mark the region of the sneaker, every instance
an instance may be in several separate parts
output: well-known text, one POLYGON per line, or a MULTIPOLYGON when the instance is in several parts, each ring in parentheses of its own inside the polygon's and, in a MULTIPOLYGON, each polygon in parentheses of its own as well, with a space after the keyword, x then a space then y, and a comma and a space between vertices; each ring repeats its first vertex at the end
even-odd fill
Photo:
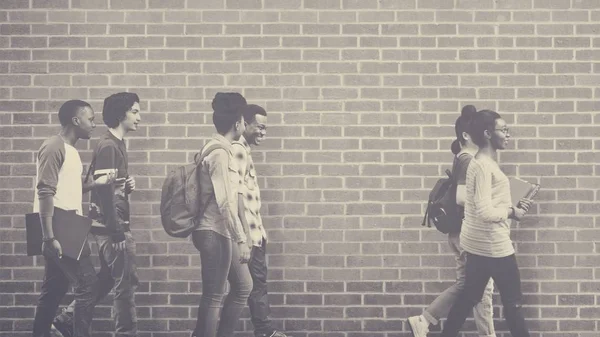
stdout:
POLYGON ((50 337, 64 337, 64 336, 52 323, 50 331, 50 337))
POLYGON ((62 337, 73 337, 73 327, 72 314, 68 313, 63 310, 63 312, 57 316, 55 318, 52 324, 52 326, 62 334, 62 337))
POLYGON ((288 337, 286 334, 280 331, 275 330, 271 333, 259 333, 255 334, 255 337, 288 337))
POLYGON ((429 324, 427 320, 425 319, 423 315, 418 315, 420 316, 413 316, 408 318, 408 324, 411 332, 414 337, 427 337, 427 333, 429 332, 429 324))

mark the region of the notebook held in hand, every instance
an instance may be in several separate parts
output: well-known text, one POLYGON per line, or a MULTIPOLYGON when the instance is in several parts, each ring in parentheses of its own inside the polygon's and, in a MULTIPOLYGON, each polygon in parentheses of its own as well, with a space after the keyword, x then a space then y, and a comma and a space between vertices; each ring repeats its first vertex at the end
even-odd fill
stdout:
POLYGON ((520 199, 525 198, 532 199, 536 196, 539 191, 541 187, 539 184, 533 183, 528 182, 519 178, 511 177, 509 179, 511 193, 511 197, 513 206, 517 207, 520 199))
MULTIPOLYGON (((79 215, 74 211, 69 211, 55 207, 52 221, 54 236, 58 241, 61 244, 63 255, 76 260, 80 258, 83 250, 87 242, 87 236, 92 224, 92 219, 79 215)), ((41 221, 38 213, 29 213, 25 215, 26 225, 27 253, 28 256, 42 255, 42 232, 41 221)))

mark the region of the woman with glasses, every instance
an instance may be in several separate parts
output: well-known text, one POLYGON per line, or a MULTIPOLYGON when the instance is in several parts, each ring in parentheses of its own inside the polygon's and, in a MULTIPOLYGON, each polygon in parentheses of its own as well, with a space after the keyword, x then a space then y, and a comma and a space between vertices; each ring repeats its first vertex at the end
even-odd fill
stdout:
MULTIPOLYGON (((466 253, 460 246, 460 226, 448 234, 448 244, 455 257, 456 263, 456 282, 440 294, 426 309, 422 315, 409 317, 408 324, 413 337, 427 337, 430 325, 437 325, 440 319, 447 316, 453 304, 465 287, 465 275, 466 253)), ((456 199, 458 214, 463 218, 466 195, 466 175, 469 164, 479 149, 473 142, 469 134, 472 121, 478 110, 472 105, 467 105, 462 108, 461 113, 455 123, 456 140, 451 144, 451 151, 455 155, 453 164, 452 172, 457 184, 456 199)), ((492 301, 493 283, 490 279, 483 293, 481 301, 474 306, 473 313, 479 337, 496 337, 494 326, 492 301)))
POLYGON ((510 235, 510 219, 520 220, 530 208, 532 201, 524 198, 520 200, 518 207, 512 206, 509 181, 496 162, 497 151, 505 149, 510 138, 509 130, 505 122, 497 112, 483 109, 475 115, 472 121, 470 134, 474 143, 480 148, 470 163, 467 171, 465 213, 460 238, 461 247, 467 252, 465 287, 450 309, 441 337, 456 337, 468 314, 476 304, 480 302, 488 281, 492 278, 500 294, 508 327, 513 337, 530 337, 522 311, 521 302, 522 297, 519 271, 510 235))

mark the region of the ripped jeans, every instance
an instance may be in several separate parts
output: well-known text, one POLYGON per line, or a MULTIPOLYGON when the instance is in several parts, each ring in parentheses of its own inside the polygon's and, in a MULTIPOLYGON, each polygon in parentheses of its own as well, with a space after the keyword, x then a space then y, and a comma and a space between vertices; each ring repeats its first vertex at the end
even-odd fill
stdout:
MULTIPOLYGON (((446 318, 452 306, 465 287, 467 254, 460 246, 460 232, 448 234, 448 238, 449 246, 454 253, 457 266, 457 270, 456 274, 457 278, 455 283, 439 295, 429 306, 424 312, 423 315, 431 325, 438 325, 440 318, 446 318)), ((481 301, 476 304, 473 309, 473 314, 479 337, 496 337, 493 316, 492 297, 494 284, 490 279, 484 291, 481 301)))

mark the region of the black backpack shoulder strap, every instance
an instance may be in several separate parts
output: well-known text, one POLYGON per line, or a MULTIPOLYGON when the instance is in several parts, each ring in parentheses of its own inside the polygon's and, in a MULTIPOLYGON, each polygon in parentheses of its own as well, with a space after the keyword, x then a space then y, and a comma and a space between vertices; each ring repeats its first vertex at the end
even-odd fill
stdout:
POLYGON ((466 155, 470 155, 470 154, 466 152, 462 152, 462 153, 456 156, 454 156, 453 163, 451 171, 450 179, 451 178, 453 182, 456 182, 454 174, 456 166, 457 165, 460 158, 466 155))

